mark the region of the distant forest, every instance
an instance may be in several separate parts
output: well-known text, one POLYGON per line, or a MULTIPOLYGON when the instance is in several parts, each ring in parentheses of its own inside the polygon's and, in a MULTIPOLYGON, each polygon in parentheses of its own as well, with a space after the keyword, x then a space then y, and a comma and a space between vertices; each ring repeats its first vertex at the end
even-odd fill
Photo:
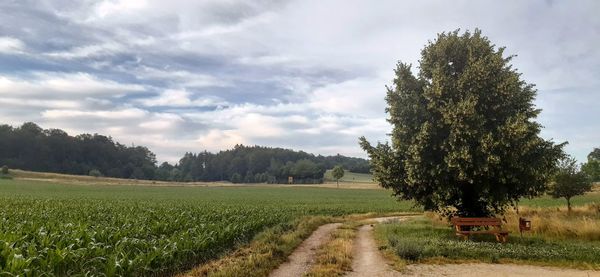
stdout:
POLYGON ((111 137, 97 134, 81 134, 74 137, 59 129, 43 129, 34 123, 28 122, 19 127, 13 127, 9 125, 0 125, 0 165, 27 170, 84 175, 100 175, 109 177, 174 181, 230 181, 236 183, 287 183, 289 176, 294 177, 294 183, 322 183, 324 171, 339 165, 352 172, 369 173, 369 163, 365 159, 341 156, 327 156, 315 155, 300 151, 278 148, 236 145, 233 149, 212 153, 206 151, 198 153, 186 153, 175 166, 165 162, 157 166, 156 155, 145 146, 127 146, 114 141, 111 137))

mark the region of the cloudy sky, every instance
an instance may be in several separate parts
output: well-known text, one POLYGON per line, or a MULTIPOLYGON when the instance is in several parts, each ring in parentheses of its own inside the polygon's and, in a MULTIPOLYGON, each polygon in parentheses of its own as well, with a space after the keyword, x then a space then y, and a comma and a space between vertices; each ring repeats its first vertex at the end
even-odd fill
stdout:
POLYGON ((239 143, 286 147, 321 154, 341 154, 364 157, 356 141, 361 134, 372 140, 385 140, 390 128, 385 121, 385 86, 391 82, 397 60, 417 64, 420 49, 439 32, 479 27, 495 44, 507 47, 507 53, 519 55, 514 62, 526 81, 536 84, 539 91, 536 103, 543 111, 539 120, 545 127, 542 136, 557 141, 569 141, 568 151, 581 160, 595 147, 600 146, 600 1, 319 1, 303 0, 281 1, 259 1, 209 0, 205 1, 115 0, 74 1, 66 0, 1 0, 0 9, 0 122, 15 125, 31 120, 46 128, 61 128, 72 134, 87 132, 111 135, 119 142, 147 146, 157 154, 159 161, 177 161, 185 151, 222 150, 239 143))

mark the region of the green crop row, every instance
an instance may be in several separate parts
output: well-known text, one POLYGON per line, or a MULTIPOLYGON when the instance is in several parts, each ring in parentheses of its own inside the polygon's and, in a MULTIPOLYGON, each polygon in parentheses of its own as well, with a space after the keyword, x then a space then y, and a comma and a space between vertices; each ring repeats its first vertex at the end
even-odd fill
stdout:
POLYGON ((0 272, 5 275, 46 276, 133 276, 166 275, 184 270, 192 266, 214 258, 241 243, 249 241, 254 235, 268 227, 288 222, 292 219, 307 215, 340 215, 353 213, 406 211, 412 207, 409 203, 395 201, 387 192, 379 190, 345 190, 310 188, 220 187, 137 187, 115 186, 74 186, 14 180, 0 180, 0 272))

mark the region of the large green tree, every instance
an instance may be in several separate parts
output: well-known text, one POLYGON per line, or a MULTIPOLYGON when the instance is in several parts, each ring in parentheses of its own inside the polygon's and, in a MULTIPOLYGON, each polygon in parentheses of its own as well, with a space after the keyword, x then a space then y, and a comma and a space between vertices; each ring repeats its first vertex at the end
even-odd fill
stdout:
POLYGON ((532 104, 536 94, 534 87, 521 79, 521 75, 510 64, 512 56, 504 56, 504 48, 497 48, 478 30, 461 34, 457 31, 439 34, 436 40, 428 43, 422 51, 418 75, 414 75, 409 64, 399 62, 395 71, 396 75, 392 86, 387 88, 388 120, 392 125, 391 143, 379 143, 374 147, 362 136, 360 144, 370 157, 374 179, 384 187, 392 189, 400 199, 413 199, 427 210, 438 211, 450 216, 487 216, 503 213, 506 207, 514 204, 522 197, 532 197, 543 193, 559 159, 563 154, 562 147, 539 137, 541 126, 533 120, 541 112, 532 104))

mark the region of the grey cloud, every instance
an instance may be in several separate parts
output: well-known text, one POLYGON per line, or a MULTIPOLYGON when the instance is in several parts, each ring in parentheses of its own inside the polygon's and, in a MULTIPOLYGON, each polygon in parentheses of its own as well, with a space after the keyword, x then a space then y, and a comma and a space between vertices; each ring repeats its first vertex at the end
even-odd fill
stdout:
POLYGON ((461 1, 457 2, 435 1, 406 2, 388 1, 279 1, 129 1, 125 0, 83 1, 50 0, 46 1, 4 1, 0 3, 0 37, 11 37, 22 41, 22 53, 0 53, 0 78, 17 79, 36 86, 36 73, 50 76, 80 76, 86 74, 98 82, 96 93, 82 85, 79 93, 61 91, 50 85, 32 92, 15 85, 4 88, 0 120, 15 124, 30 120, 75 132, 105 132, 126 143, 147 144, 162 158, 172 161, 186 151, 215 150, 239 142, 288 147, 329 154, 339 153, 364 156, 355 141, 360 134, 372 140, 385 140, 389 127, 385 121, 384 85, 390 84, 396 60, 417 64, 421 47, 438 32, 479 27, 499 46, 507 46, 507 54, 519 54, 513 61, 527 82, 535 83, 540 92, 536 104, 545 111, 540 116, 546 137, 570 141, 569 151, 582 160, 592 147, 599 146, 600 126, 593 119, 599 116, 593 104, 598 102, 600 63, 600 18, 596 14, 600 7, 597 1, 558 2, 538 1, 461 1), (133 120, 99 117, 124 110, 139 111, 141 115, 133 120), (173 91, 186 91, 172 97, 162 97, 173 91), (65 117, 68 113, 82 117, 65 117), (249 128, 243 124, 260 124, 249 128), (82 120, 91 116, 97 120, 82 120))

